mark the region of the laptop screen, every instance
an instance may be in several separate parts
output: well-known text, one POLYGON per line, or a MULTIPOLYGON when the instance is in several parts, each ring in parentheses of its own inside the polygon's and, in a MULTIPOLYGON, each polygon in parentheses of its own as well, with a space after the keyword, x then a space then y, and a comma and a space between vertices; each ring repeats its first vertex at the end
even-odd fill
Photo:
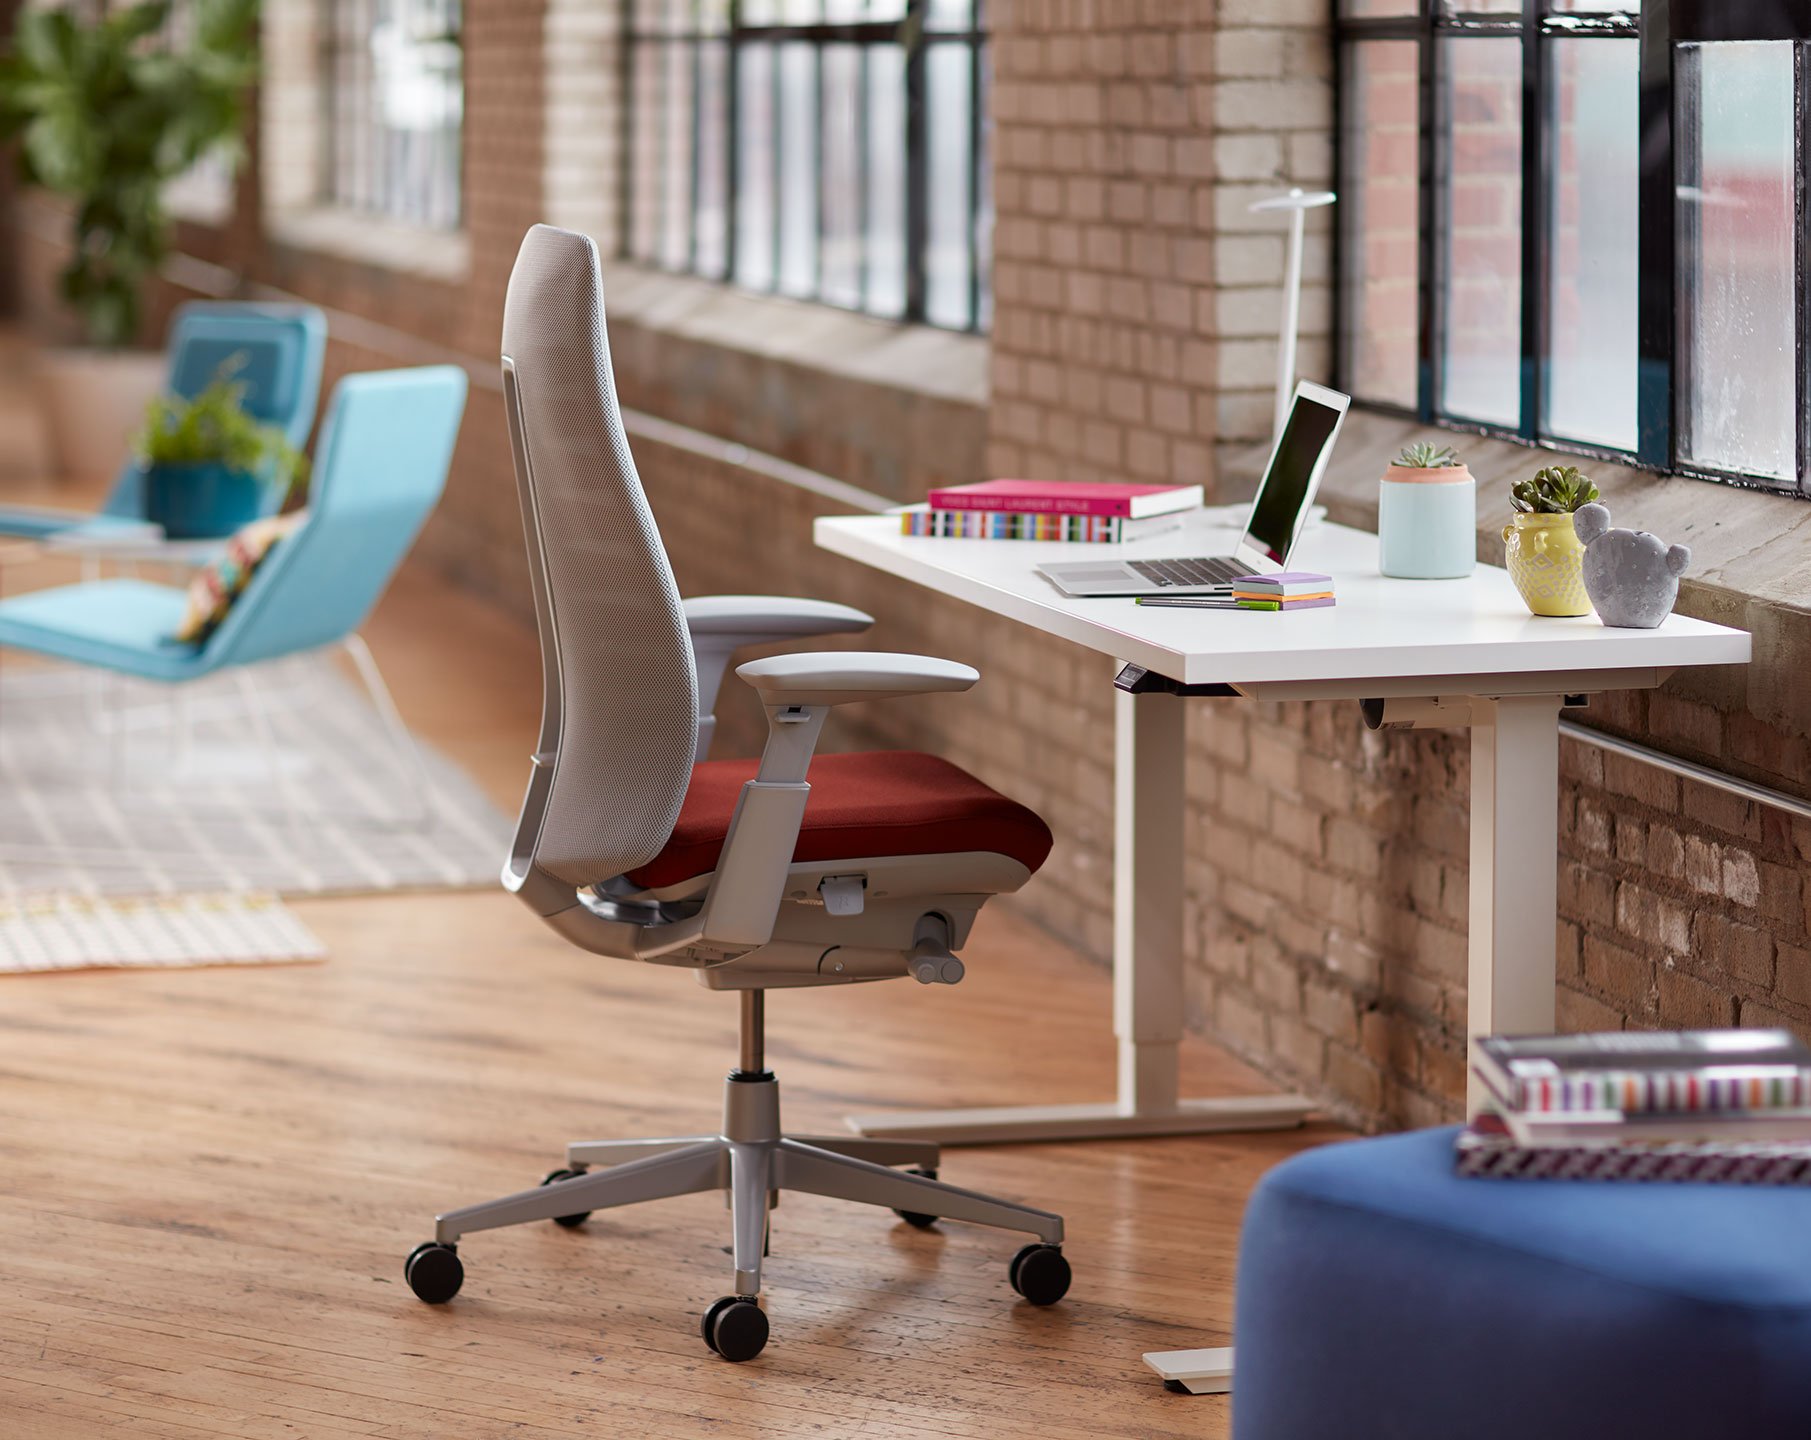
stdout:
MULTIPOLYGON (((1285 562, 1299 528, 1299 523, 1344 417, 1345 406, 1323 403, 1305 384, 1297 392, 1287 421, 1253 505, 1243 543, 1279 565, 1285 562)), ((1344 400, 1333 393, 1312 387, 1317 394, 1344 400)))

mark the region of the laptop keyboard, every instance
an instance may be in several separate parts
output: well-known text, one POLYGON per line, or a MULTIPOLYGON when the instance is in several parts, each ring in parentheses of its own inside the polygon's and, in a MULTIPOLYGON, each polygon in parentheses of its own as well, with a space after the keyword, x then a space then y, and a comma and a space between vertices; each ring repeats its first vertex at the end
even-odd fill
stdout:
POLYGON ((1132 560, 1125 562, 1141 577, 1160 587, 1183 586, 1225 586, 1248 570, 1235 558, 1218 556, 1159 560, 1132 560))

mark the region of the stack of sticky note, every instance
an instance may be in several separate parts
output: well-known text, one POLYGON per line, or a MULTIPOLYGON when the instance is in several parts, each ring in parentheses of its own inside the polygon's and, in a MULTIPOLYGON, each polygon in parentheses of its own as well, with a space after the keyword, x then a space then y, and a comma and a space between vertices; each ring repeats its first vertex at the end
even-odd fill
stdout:
POLYGON ((1330 576, 1308 572, 1284 572, 1272 575, 1254 575, 1235 578, 1232 583, 1234 601, 1240 608, 1285 611, 1332 606, 1335 602, 1333 582, 1330 576))

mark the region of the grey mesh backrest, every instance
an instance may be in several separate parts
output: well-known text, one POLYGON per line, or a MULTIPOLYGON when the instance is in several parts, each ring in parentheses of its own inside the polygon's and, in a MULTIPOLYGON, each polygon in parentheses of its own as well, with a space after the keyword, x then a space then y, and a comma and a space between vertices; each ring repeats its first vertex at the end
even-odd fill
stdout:
POLYGON ((503 326, 504 387, 541 641, 545 692, 539 760, 521 818, 510 868, 522 877, 529 863, 577 888, 607 880, 649 861, 669 839, 690 778, 699 715, 693 657, 676 585, 634 465, 619 411, 606 343, 601 273, 595 245, 583 235, 538 224, 524 238, 508 287, 503 326))

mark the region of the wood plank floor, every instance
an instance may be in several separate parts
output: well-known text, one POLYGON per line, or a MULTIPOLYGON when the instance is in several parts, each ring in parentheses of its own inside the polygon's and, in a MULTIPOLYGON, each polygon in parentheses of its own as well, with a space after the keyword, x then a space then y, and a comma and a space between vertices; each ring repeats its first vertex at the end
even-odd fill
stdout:
MULTIPOLYGON (((698 1312, 728 1287, 727 1216, 715 1195, 601 1215, 579 1231, 544 1225, 469 1236, 464 1293, 441 1310, 414 1301, 400 1267, 439 1209, 520 1188, 560 1161, 567 1139, 712 1129, 734 1042, 735 1003, 673 973, 578 954, 499 893, 325 900, 295 906, 332 949, 328 963, 309 967, 70 975, 0 980, 0 1435, 12 1440, 315 1437, 974 1437, 1224 1436, 1227 1401, 1167 1394, 1138 1362, 1143 1350, 1227 1343, 1239 1212, 1257 1176, 1288 1153, 1338 1132, 955 1151, 945 1177, 1065 1212, 1076 1281, 1068 1301, 1044 1312, 1015 1301, 1004 1275, 1017 1238, 956 1224, 920 1233, 885 1214, 789 1195, 775 1215, 767 1297, 774 1337, 762 1358, 738 1368, 710 1357, 697 1337, 698 1312)), ((771 998, 770 1047, 792 1129, 835 1128, 847 1108, 1105 1097, 1112 1069, 1108 982, 1102 973, 997 907, 977 927, 960 989, 893 984, 771 998)), ((369 633, 413 725, 462 760, 513 810, 538 707, 538 667, 528 633, 436 582, 406 574, 369 633)), ((1263 1083, 1206 1045, 1190 1045, 1184 1065, 1191 1090, 1257 1091, 1263 1083)))

